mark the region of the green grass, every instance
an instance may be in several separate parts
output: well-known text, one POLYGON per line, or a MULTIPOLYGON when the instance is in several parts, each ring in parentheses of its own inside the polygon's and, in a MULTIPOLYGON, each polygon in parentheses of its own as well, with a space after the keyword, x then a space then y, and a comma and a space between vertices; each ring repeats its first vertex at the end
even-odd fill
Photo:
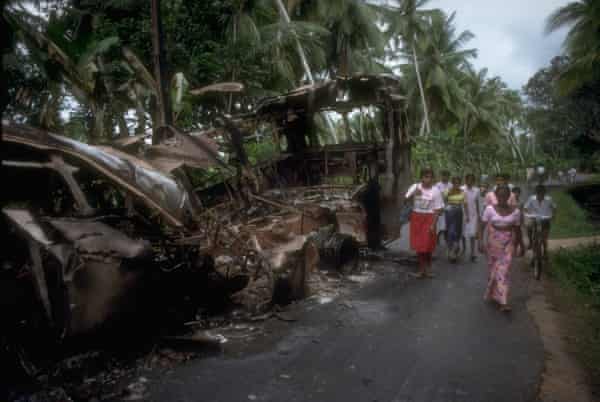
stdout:
POLYGON ((556 217, 552 223, 550 238, 555 239, 582 237, 596 235, 600 234, 600 228, 595 226, 589 222, 587 213, 584 209, 580 207, 570 194, 562 190, 555 190, 550 193, 557 205, 557 210, 556 217))
POLYGON ((585 181, 585 184, 591 184, 600 183, 600 174, 598 173, 590 175, 585 181))
POLYGON ((586 246, 570 249, 562 249, 551 254, 552 262, 552 274, 556 278, 564 285, 575 288, 581 294, 591 299, 596 306, 600 308, 600 244, 586 246))
POLYGON ((566 315, 566 322, 568 334, 567 340, 572 350, 590 375, 591 384, 595 391, 600 391, 600 340, 600 245, 594 245, 574 249, 562 250, 551 253, 550 275, 560 287, 552 293, 553 300, 566 315))

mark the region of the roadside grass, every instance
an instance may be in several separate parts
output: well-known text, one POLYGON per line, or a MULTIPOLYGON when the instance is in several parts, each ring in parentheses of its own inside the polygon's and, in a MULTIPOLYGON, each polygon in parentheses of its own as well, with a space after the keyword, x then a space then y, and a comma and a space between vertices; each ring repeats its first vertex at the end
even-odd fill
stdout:
POLYGON ((570 249, 562 249, 551 253, 550 275, 558 286, 553 287, 552 295, 553 300, 560 310, 565 312, 568 336, 565 337, 572 351, 579 360, 589 375, 590 384, 595 395, 600 395, 600 253, 600 244, 570 249))
POLYGON ((600 183, 600 173, 596 173, 591 175, 586 179, 585 184, 593 184, 600 183))
POLYGON ((551 228, 550 237, 552 239, 572 238, 596 235, 600 234, 600 229, 592 224, 588 219, 588 213, 581 207, 578 204, 572 196, 564 190, 552 190, 550 194, 557 205, 557 212, 551 228))

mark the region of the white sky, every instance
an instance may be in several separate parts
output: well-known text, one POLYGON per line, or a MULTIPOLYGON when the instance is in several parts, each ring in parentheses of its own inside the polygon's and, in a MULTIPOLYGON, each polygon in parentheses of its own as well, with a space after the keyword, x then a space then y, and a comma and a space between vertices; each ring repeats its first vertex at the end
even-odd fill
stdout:
POLYGON ((550 35, 544 35, 545 18, 558 7, 568 4, 571 0, 503 0, 499 1, 485 0, 432 0, 425 8, 440 8, 449 14, 456 10, 455 22, 458 31, 470 30, 476 37, 465 47, 478 49, 478 58, 472 62, 478 69, 487 67, 491 76, 500 76, 511 88, 519 90, 537 70, 547 65, 552 58, 560 53, 565 31, 557 32, 550 35))

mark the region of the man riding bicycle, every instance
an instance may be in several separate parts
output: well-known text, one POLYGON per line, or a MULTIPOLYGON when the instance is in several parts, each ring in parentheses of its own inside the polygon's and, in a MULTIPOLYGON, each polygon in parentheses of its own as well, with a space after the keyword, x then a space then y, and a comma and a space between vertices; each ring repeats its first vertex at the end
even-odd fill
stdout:
POLYGON ((547 195, 545 186, 540 184, 541 185, 536 186, 535 195, 532 195, 524 205, 525 215, 526 217, 525 222, 527 229, 529 244, 529 248, 531 249, 533 245, 533 236, 534 224, 537 224, 536 217, 539 218, 539 224, 541 224, 542 240, 543 255, 547 255, 547 246, 549 233, 552 219, 556 210, 556 205, 551 196, 547 195))

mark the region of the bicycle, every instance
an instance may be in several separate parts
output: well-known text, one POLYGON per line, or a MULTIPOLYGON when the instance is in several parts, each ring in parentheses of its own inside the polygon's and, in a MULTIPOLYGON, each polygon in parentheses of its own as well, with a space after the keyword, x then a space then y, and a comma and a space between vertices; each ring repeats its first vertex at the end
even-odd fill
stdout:
POLYGON ((532 219, 532 236, 531 241, 532 243, 533 257, 530 264, 533 269, 533 273, 536 280, 540 280, 544 265, 546 255, 542 252, 543 234, 543 227, 542 223, 551 219, 551 217, 537 214, 524 214, 525 218, 532 219))

